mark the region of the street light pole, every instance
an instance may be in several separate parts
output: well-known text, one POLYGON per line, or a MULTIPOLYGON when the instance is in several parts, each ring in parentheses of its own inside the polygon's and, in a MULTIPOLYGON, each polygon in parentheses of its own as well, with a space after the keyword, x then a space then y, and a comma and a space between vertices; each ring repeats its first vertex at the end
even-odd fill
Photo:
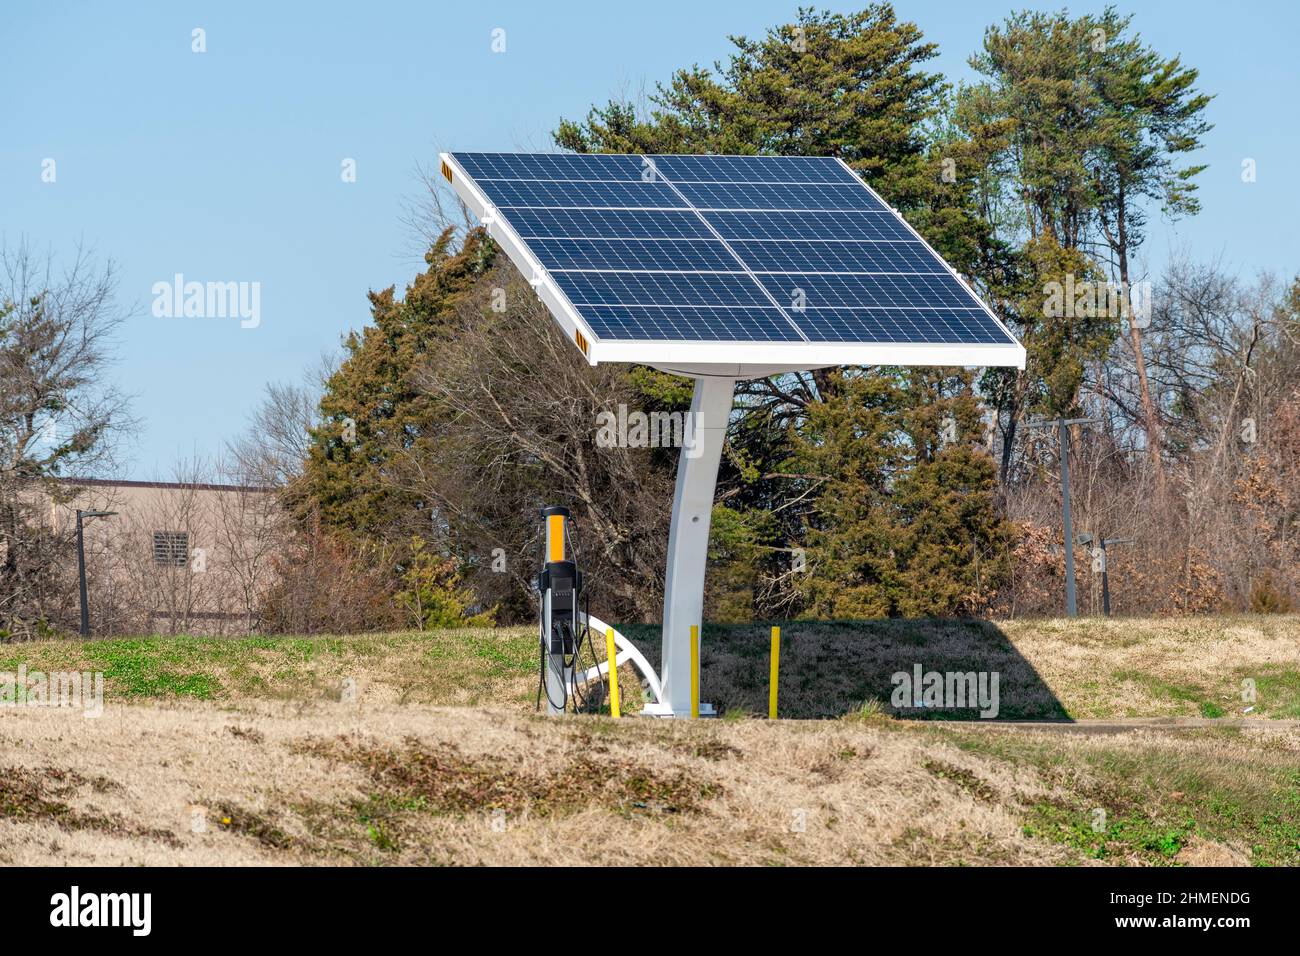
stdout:
POLYGON ((116 512, 93 510, 86 510, 76 509, 76 539, 78 563, 80 608, 80 637, 90 637, 89 615, 84 548, 83 518, 103 517, 114 516, 116 512))
POLYGON ((89 621, 83 531, 83 511, 78 509, 76 513, 76 538, 79 580, 80 620, 80 636, 89 637, 89 621))

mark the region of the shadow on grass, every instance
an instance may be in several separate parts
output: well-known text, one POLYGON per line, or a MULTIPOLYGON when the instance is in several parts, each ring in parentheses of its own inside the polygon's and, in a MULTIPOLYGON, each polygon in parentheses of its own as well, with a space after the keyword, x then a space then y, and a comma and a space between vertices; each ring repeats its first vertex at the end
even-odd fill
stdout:
MULTIPOLYGON (((789 622, 782 624, 779 693, 779 717, 803 719, 834 718, 876 707, 893 715, 914 719, 981 720, 979 706, 895 707, 896 673, 913 677, 918 664, 922 672, 985 674, 984 687, 992 692, 992 674, 997 674, 997 720, 1068 720, 1071 716, 1032 665, 1022 656, 998 626, 985 620, 892 619, 864 621, 789 622)), ((705 625, 701 641, 701 700, 714 702, 723 713, 766 715, 768 707, 770 624, 705 625)), ((628 625, 623 631, 659 669, 661 645, 659 625, 628 625)))

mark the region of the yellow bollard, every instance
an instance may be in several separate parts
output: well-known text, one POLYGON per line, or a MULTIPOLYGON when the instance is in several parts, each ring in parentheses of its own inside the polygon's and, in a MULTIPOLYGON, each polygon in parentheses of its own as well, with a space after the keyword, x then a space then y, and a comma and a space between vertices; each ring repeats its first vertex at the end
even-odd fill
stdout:
POLYGON ((699 679, 699 630, 697 625, 690 625, 690 652, 691 688, 690 715, 693 720, 699 717, 699 698, 700 694, 699 679))
POLYGON ((769 719, 777 720, 778 704, 778 684, 780 645, 780 628, 775 626, 771 628, 769 706, 769 719))
POLYGON ((612 628, 606 628, 606 644, 608 667, 608 676, 610 692, 610 709, 612 718, 620 718, 620 704, 618 682, 616 645, 612 628))

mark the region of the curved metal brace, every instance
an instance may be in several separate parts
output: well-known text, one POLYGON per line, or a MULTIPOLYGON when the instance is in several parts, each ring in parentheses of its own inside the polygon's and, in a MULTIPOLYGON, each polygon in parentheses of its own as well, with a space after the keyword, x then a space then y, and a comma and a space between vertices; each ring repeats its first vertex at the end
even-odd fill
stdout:
MULTIPOLYGON (((625 637, 614 629, 614 639, 616 647, 616 661, 618 665, 631 661, 641 674, 647 684, 656 704, 663 704, 663 691, 658 675, 641 652, 625 637)), ((608 661, 602 661, 576 677, 582 684, 603 676, 608 668, 608 661)), ((579 618, 590 628, 603 637, 607 629, 613 630, 610 626, 593 616, 580 611, 579 618)))

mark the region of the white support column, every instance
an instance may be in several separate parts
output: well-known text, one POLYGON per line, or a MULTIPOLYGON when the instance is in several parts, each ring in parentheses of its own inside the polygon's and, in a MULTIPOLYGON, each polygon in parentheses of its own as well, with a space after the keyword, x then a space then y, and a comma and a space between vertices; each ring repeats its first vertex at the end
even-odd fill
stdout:
POLYGON ((720 458, 734 396, 734 377, 696 377, 691 412, 691 443, 682 450, 679 461, 668 548, 660 675, 665 695, 656 711, 665 715, 690 716, 690 627, 701 624, 710 522, 720 458))

